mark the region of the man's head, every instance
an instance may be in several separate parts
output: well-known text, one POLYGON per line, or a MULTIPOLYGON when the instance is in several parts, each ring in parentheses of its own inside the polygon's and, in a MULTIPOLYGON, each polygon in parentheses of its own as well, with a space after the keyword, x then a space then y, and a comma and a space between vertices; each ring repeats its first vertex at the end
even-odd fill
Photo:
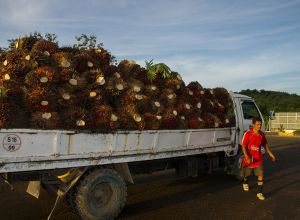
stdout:
POLYGON ((262 119, 261 118, 255 117, 255 119, 254 117, 252 121, 253 129, 253 130, 258 131, 261 129, 262 123, 262 119))

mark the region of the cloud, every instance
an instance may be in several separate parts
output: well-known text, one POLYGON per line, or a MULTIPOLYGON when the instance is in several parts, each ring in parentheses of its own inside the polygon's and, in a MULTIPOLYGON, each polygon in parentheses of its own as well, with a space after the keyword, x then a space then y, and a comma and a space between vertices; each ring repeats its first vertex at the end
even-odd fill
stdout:
POLYGON ((47 16, 47 1, 29 0, 16 0, 12 1, 8 0, 2 0, 1 3, 0 15, 1 21, 2 24, 11 25, 19 27, 25 26, 32 22, 38 21, 40 19, 46 16, 47 16))
POLYGON ((0 0, 0 46, 7 40, 36 30, 44 33, 48 32, 57 34, 61 45, 71 45, 75 43, 74 37, 83 33, 96 35, 99 41, 120 60, 126 58, 136 60, 144 66, 144 60, 154 59, 155 62, 164 62, 183 75, 186 81, 197 80, 205 86, 212 87, 221 85, 234 90, 250 88, 264 88, 264 80, 271 79, 273 88, 299 91, 299 79, 291 80, 283 77, 299 71, 300 45, 299 41, 300 33, 300 1, 296 0, 292 1, 270 0, 265 1, 253 0, 238 1, 180 0, 149 1, 127 0, 87 0, 83 1, 75 0, 0 0))
MULTIPOLYGON (((241 58, 231 57, 225 58, 227 57, 218 58, 202 56, 196 56, 192 57, 188 56, 175 56, 160 60, 155 61, 158 62, 165 62, 170 66, 172 70, 180 72, 187 83, 191 81, 198 81, 206 87, 213 87, 222 86, 234 91, 250 88, 281 90, 289 90, 293 88, 295 93, 296 92, 300 94, 300 78, 290 74, 299 73, 300 67, 300 55, 290 50, 290 48, 282 47, 273 50, 261 52, 251 57, 241 58)), ((144 61, 139 59, 138 63, 144 66, 144 61)))

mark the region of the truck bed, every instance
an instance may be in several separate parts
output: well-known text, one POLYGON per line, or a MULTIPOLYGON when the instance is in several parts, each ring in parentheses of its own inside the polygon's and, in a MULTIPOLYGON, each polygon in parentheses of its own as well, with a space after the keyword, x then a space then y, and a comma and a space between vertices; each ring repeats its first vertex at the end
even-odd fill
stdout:
POLYGON ((59 130, 43 130, 21 129, 0 129, 0 139, 2 146, 0 149, 0 173, 51 169, 75 167, 94 165, 140 161, 193 155, 206 153, 223 151, 228 155, 235 150, 235 127, 230 128, 202 129, 176 130, 155 130, 133 131, 118 131, 114 133, 99 133, 79 132, 59 130))

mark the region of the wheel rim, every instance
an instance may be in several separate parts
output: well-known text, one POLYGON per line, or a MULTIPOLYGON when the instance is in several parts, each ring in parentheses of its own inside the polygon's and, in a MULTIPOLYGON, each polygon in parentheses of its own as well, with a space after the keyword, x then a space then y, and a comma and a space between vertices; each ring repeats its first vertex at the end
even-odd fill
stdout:
POLYGON ((90 190, 89 195, 88 197, 91 205, 93 209, 98 209, 103 207, 109 203, 113 195, 113 191, 111 185, 108 183, 104 183, 106 182, 102 183, 95 184, 95 186, 90 190))

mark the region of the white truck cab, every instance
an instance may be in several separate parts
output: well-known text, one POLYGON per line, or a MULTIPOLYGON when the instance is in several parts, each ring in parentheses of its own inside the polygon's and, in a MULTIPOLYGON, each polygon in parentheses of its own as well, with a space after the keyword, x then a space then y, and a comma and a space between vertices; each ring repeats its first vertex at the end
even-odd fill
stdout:
POLYGON ((262 119, 262 126, 261 130, 265 132, 265 125, 262 114, 261 113, 258 107, 255 102, 251 97, 244 95, 236 93, 230 93, 231 96, 234 104, 234 106, 236 118, 237 140, 239 140, 238 143, 241 143, 242 138, 244 133, 250 128, 252 127, 252 120, 254 117, 258 117, 262 119))

